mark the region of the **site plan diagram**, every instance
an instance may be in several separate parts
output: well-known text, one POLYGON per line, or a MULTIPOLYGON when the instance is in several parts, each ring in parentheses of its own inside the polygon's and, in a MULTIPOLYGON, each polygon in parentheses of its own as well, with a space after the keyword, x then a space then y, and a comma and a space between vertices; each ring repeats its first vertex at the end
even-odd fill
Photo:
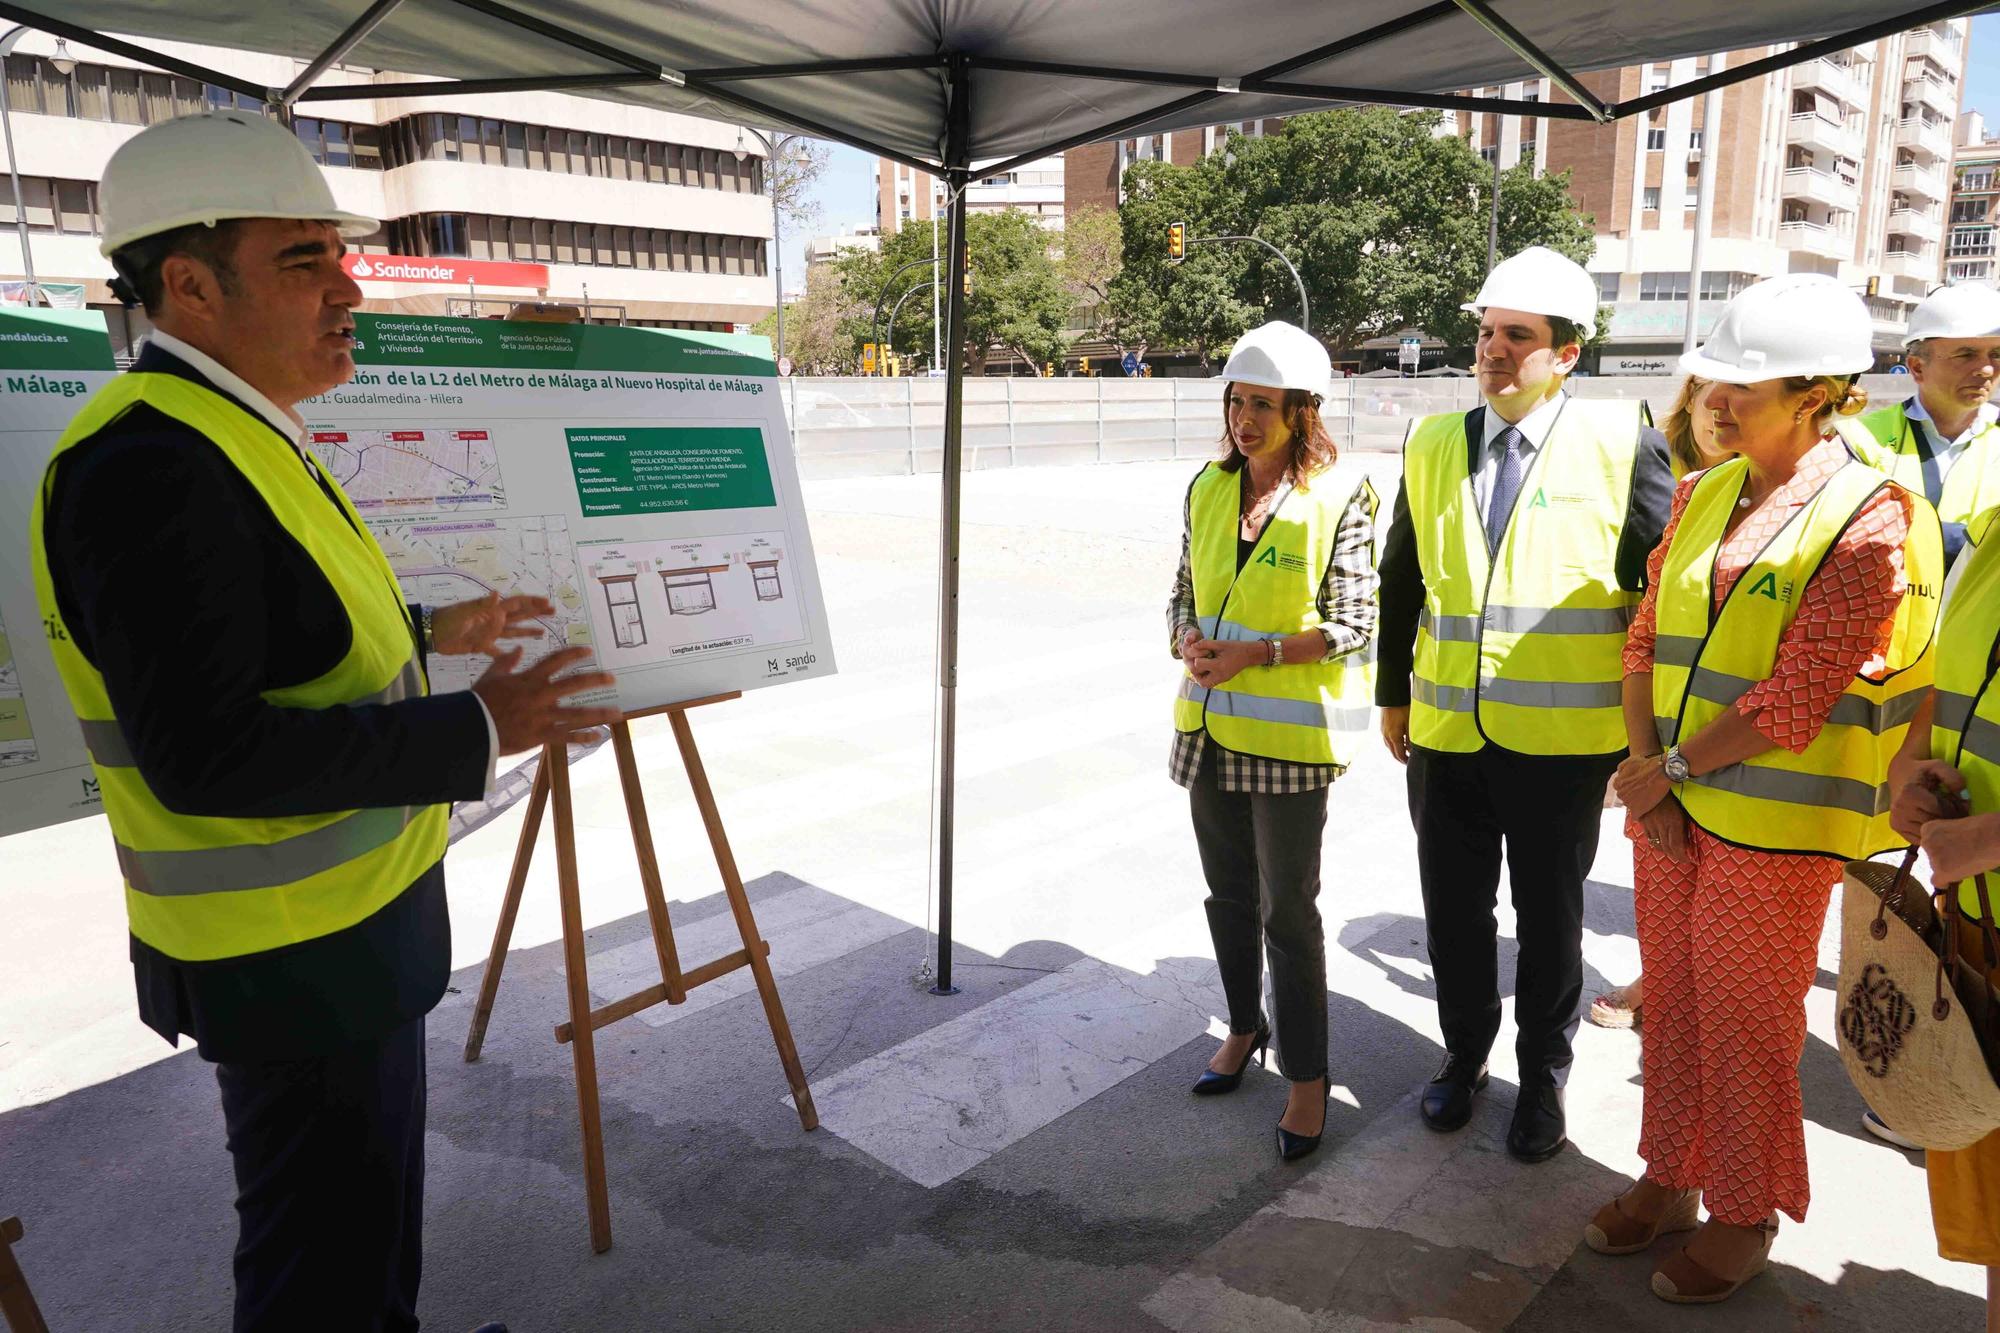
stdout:
POLYGON ((314 429, 310 441, 313 451, 362 514, 372 517, 384 513, 439 510, 458 513, 504 510, 508 505, 493 434, 487 429, 404 426, 396 428, 314 429))

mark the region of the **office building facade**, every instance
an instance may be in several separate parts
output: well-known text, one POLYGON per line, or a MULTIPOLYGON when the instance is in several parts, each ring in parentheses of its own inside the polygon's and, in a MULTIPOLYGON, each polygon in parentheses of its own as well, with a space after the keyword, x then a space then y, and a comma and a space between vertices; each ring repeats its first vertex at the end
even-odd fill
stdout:
MULTIPOLYGON (((731 125, 551 92, 462 97, 374 99, 367 87, 405 77, 336 66, 320 82, 353 86, 353 97, 298 105, 293 128, 324 168, 340 207, 384 220, 381 230, 354 244, 348 262, 371 311, 492 315, 524 300, 586 305, 593 320, 725 331, 748 328, 774 307, 770 249, 772 218, 761 145, 731 125)), ((111 153, 150 123, 221 107, 261 108, 226 89, 151 70, 114 54, 70 43, 58 56, 53 39, 31 33, 5 61, 5 86, 36 276, 56 301, 104 310, 116 348, 124 355, 147 326, 142 312, 122 310, 108 291, 111 265, 96 253, 103 226, 98 184, 111 153)), ((300 69, 291 59, 177 44, 174 53, 199 65, 268 85, 285 86, 300 69)), ((0 196, 0 292, 19 300, 24 274, 11 191, 0 196)))
MULTIPOLYGON (((1729 297, 1761 278, 1792 272, 1827 273, 1865 294, 1884 364, 1896 354, 1910 310, 1946 275, 1947 202, 1969 35, 1969 21, 1955 18, 1730 86, 1723 91, 1719 133, 1710 135, 1702 97, 1609 125, 1469 113, 1459 120, 1473 147, 1505 169, 1530 156, 1539 170, 1570 171, 1577 205, 1595 218, 1598 245, 1590 263, 1610 318, 1599 370, 1611 373, 1660 373, 1682 346, 1702 157, 1714 154, 1712 224, 1705 247, 1696 335, 1705 335, 1729 297)), ((1626 101, 1775 53, 1763 48, 1590 74, 1581 81, 1600 98, 1626 101)), ((1545 80, 1479 90, 1493 95, 1544 100, 1552 95, 1545 80)))

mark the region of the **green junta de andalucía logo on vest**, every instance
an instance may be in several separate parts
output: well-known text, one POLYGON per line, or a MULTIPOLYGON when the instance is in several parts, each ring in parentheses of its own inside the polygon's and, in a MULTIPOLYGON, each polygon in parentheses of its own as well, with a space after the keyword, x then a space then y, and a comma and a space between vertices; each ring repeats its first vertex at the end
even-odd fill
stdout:
POLYGON ((1293 552, 1281 552, 1274 546, 1268 546, 1252 563, 1284 571, 1296 572, 1305 570, 1307 566, 1303 557, 1293 552))
POLYGON ((1538 487, 1531 498, 1527 501, 1525 507, 1531 509, 1545 509, 1553 507, 1571 507, 1592 504, 1592 497, 1580 493, 1552 491, 1545 487, 1538 487))
POLYGON ((1793 582, 1788 579, 1780 583, 1774 570, 1766 569, 1757 575, 1747 587, 1746 596, 1766 598, 1773 601, 1791 602, 1793 593, 1793 582))

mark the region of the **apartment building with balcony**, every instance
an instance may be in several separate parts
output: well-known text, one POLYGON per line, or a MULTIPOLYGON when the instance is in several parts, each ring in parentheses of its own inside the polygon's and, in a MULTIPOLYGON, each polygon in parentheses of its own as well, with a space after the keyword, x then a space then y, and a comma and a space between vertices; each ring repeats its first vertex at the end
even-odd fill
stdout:
MULTIPOLYGON (((761 147, 728 124, 551 92, 436 98, 370 98, 369 84, 404 81, 408 76, 336 66, 320 82, 352 86, 353 97, 300 105, 292 127, 324 168, 339 206, 385 222, 375 235, 350 244, 349 271, 361 285, 365 311, 499 314, 518 299, 585 305, 593 320, 726 331, 749 326, 772 310, 776 293, 769 269, 772 220, 761 147)), ((103 226, 97 183, 112 152, 150 123, 218 107, 262 109, 228 90, 152 70, 116 54, 68 43, 58 63, 54 40, 36 32, 5 59, 5 85, 36 278, 64 301, 104 311, 115 347, 124 355, 148 326, 142 311, 125 311, 108 292, 111 265, 96 253, 103 226)), ((166 42, 162 48, 200 65, 266 85, 285 86, 300 68, 287 58, 166 42)), ((20 298, 24 272, 11 191, 0 189, 0 297, 20 298)))
MULTIPOLYGON (((1058 154, 1028 163, 1004 174, 974 179, 967 187, 966 207, 969 213, 995 213, 1014 208, 1035 217, 1046 227, 1060 230, 1065 210, 1065 155, 1058 154)), ((904 226, 944 218, 947 212, 941 185, 931 175, 888 159, 878 159, 874 171, 876 194, 876 232, 884 238, 892 236, 904 226)))
POLYGON ((1995 226, 2000 226, 2000 138, 1987 138, 1982 116, 1970 111, 1959 118, 1959 142, 1953 157, 1945 250, 1945 281, 1950 282, 1982 282, 1995 286, 2000 273, 1996 268, 1995 226))
MULTIPOLYGON (((1608 373, 1654 371, 1681 348, 1703 155, 1714 153, 1714 200, 1695 332, 1705 335, 1728 298, 1759 278, 1800 271, 1831 274, 1863 293, 1875 318, 1876 342, 1886 361, 1897 351, 1910 308, 1944 277, 1956 120, 1962 92, 1970 24, 1956 18, 1727 87, 1715 135, 1705 124, 1705 99, 1695 97, 1610 126, 1474 114, 1460 118, 1473 146, 1508 168, 1530 155, 1538 170, 1570 170, 1578 206, 1595 218, 1598 246, 1590 264, 1609 312, 1609 334, 1599 368, 1608 373)), ((1627 100, 1778 52, 1775 46, 1584 75, 1585 86, 1609 100, 1627 100)), ((1549 98, 1546 80, 1480 91, 1516 97, 1549 98)))

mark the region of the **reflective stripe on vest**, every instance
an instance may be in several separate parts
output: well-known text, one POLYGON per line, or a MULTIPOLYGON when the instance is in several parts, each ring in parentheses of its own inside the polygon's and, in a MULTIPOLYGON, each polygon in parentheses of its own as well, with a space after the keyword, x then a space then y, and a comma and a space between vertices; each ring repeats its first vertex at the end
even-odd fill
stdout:
MULTIPOLYGON (((1223 642, 1253 642, 1300 633, 1319 626, 1318 597, 1346 508, 1360 496, 1372 520, 1378 502, 1366 477, 1343 468, 1320 474, 1304 490, 1283 490, 1248 558, 1238 570, 1241 476, 1212 463, 1197 476, 1189 491, 1189 563, 1198 625, 1205 636, 1223 642)), ((1211 690, 1184 673, 1174 703, 1176 728, 1185 733, 1204 729, 1215 742, 1233 751, 1293 762, 1348 766, 1371 730, 1375 648, 1372 640, 1363 648, 1334 660, 1249 667, 1211 690)))
MULTIPOLYGON (((247 818, 183 815, 168 809, 147 784, 97 670, 64 632, 42 535, 58 460, 124 412, 143 402, 205 437, 236 467, 320 571, 346 614, 349 643, 343 657, 316 680, 261 691, 265 703, 284 708, 325 709, 394 703, 427 693, 406 606, 388 562, 339 488, 308 462, 265 423, 204 386, 172 375, 125 373, 86 403, 58 442, 34 505, 30 544, 39 609, 52 626, 51 649, 87 744, 124 876, 127 913, 133 936, 177 960, 205 961, 265 952, 344 930, 391 902, 444 854, 448 807, 369 807, 298 816, 247 818)), ((89 515, 64 514, 63 522, 89 522, 89 515)))
MULTIPOLYGON (((1903 556, 1908 587, 1899 607, 1883 679, 1854 678, 1802 755, 1780 748, 1692 779, 1677 794, 1691 818, 1715 836, 1748 847, 1851 858, 1875 854, 1899 844, 1888 826, 1887 766, 1929 686, 1942 550, 1936 515, 1920 497, 1912 497, 1914 515, 1903 556)), ((1740 457, 1718 465, 1699 479, 1679 519, 1659 582, 1652 710, 1663 745, 1694 737, 1770 676, 1805 589, 1857 514, 1890 480, 1862 464, 1848 462, 1776 533, 1734 583, 1719 612, 1713 612, 1713 568, 1749 466, 1740 457)))
MULTIPOLYGON (((1986 425, 1961 451, 1944 474, 1941 495, 1934 504, 1941 522, 1965 525, 1969 542, 1976 544, 1984 537, 1996 509, 2000 509, 2000 423, 1986 425)), ((1916 494, 1925 494, 1922 454, 1904 402, 1858 417, 1835 417, 1835 428, 1849 448, 1862 461, 1892 477, 1916 494)))
POLYGON ((1544 444, 1534 454, 1496 557, 1489 557, 1482 516, 1474 499, 1464 415, 1429 416, 1414 424, 1404 453, 1404 485, 1425 586, 1411 685, 1410 740, 1433 750, 1473 751, 1490 742, 1528 754, 1608 754, 1625 748, 1621 703, 1622 647, 1639 596, 1618 586, 1615 558, 1629 507, 1641 422, 1637 403, 1565 399, 1544 444))
MULTIPOLYGON (((1996 689, 1995 649, 2000 646, 2000 542, 1986 543, 1963 555, 1938 629, 1930 756, 1951 763, 1965 778, 1972 813, 1989 814, 2000 810, 2000 689, 1996 689)), ((1976 917, 1980 912, 1975 885, 1969 880, 1961 886, 1960 907, 1976 917)))

